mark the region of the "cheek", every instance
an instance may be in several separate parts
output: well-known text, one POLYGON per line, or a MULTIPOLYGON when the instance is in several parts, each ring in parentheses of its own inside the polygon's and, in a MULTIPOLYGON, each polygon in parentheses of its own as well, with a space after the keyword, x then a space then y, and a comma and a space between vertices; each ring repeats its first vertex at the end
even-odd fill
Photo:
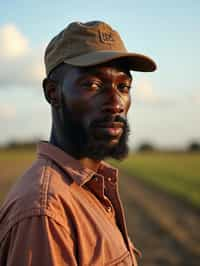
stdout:
POLYGON ((71 119, 75 122, 79 124, 82 124, 83 127, 86 128, 88 127, 92 119, 94 112, 93 107, 90 101, 85 97, 77 97, 73 96, 75 97, 65 98, 64 108, 66 108, 69 112, 71 115, 71 119))
POLYGON ((131 97, 129 96, 124 99, 124 103, 125 113, 127 114, 131 105, 131 97))
POLYGON ((74 101, 69 103, 68 106, 68 107, 74 115, 81 116, 85 114, 86 112, 87 114, 88 109, 88 105, 87 107, 86 102, 81 101, 77 100, 74 101))
POLYGON ((76 116, 80 116, 85 113, 87 112, 88 108, 87 99, 85 97, 78 95, 74 93, 65 93, 67 94, 63 95, 64 103, 64 107, 66 107, 76 118, 76 116))

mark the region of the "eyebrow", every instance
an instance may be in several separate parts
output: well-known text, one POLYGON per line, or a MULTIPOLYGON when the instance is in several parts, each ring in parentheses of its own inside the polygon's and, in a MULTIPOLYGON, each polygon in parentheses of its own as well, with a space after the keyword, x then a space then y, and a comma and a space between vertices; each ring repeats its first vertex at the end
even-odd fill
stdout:
MULTIPOLYGON (((80 71, 87 76, 88 73, 88 76, 91 75, 97 76, 101 78, 105 78, 105 77, 102 71, 97 68, 90 69, 87 68, 83 69, 80 71)), ((128 78, 131 82, 132 80, 133 79, 131 74, 129 70, 123 69, 125 70, 119 69, 120 72, 119 73, 126 78, 128 78)))

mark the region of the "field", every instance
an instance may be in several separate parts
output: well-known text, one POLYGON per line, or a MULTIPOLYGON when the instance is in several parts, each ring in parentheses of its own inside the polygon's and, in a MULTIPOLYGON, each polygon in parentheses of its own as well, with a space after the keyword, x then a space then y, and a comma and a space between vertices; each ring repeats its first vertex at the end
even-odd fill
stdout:
MULTIPOLYGON (((198 266, 200 259, 200 236, 199 225, 200 221, 199 217, 200 209, 200 153, 137 153, 129 156, 129 158, 122 162, 111 161, 120 168, 120 192, 125 208, 129 235, 138 248, 142 251, 143 257, 139 265, 144 266, 162 266, 166 265, 175 266, 198 266)), ((11 186, 31 164, 35 157, 35 150, 24 150, 14 150, 0 151, 0 204, 11 186)))
MULTIPOLYGON (((134 176, 143 180, 149 184, 157 187, 188 202, 195 206, 200 208, 200 153, 138 153, 132 155, 127 159, 121 163, 117 163, 117 166, 121 168, 124 172, 130 176, 134 176)), ((116 162, 112 163, 116 165, 116 162)))
MULTIPOLYGON (((122 169, 127 175, 134 176, 143 180, 147 183, 160 188, 172 194, 182 198, 191 203, 191 204, 200 208, 200 153, 137 153, 129 156, 129 158, 120 163, 113 161, 112 163, 122 169)), ((0 151, 0 168, 1 172, 0 185, 0 202, 5 195, 10 186, 18 176, 20 176, 23 172, 31 163, 35 157, 35 150, 14 150, 0 151)))
POLYGON ((21 150, 15 149, 17 150, 0 150, 0 202, 2 201, 9 189, 11 185, 15 182, 18 177, 22 175, 22 174, 25 170, 31 163, 34 160, 35 156, 35 150, 29 149, 31 150, 27 150, 19 149, 21 150))

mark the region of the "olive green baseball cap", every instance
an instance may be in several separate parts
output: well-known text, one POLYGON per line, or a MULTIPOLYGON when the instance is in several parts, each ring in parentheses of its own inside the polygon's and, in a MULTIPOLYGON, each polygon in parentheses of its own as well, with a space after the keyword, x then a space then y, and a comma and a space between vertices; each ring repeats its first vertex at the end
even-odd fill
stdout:
POLYGON ((45 62, 46 72, 47 76, 57 65, 64 63, 79 67, 84 67, 93 66, 108 62, 117 59, 123 59, 128 66, 130 70, 149 72, 156 70, 156 63, 151 58, 141 54, 128 52, 118 32, 111 28, 107 23, 100 21, 91 21, 86 23, 76 22, 72 22, 62 31, 51 40, 46 49, 45 54, 45 62))

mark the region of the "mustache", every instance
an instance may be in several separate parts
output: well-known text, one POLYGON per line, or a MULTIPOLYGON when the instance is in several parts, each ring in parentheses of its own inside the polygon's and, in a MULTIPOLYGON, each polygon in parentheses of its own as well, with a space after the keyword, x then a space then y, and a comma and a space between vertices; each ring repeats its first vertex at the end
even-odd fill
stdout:
POLYGON ((99 126, 98 125, 106 122, 108 123, 119 122, 125 124, 123 125, 127 125, 127 119, 123 116, 118 115, 114 116, 106 115, 108 116, 101 117, 103 118, 95 119, 93 122, 92 120, 91 127, 99 126))

